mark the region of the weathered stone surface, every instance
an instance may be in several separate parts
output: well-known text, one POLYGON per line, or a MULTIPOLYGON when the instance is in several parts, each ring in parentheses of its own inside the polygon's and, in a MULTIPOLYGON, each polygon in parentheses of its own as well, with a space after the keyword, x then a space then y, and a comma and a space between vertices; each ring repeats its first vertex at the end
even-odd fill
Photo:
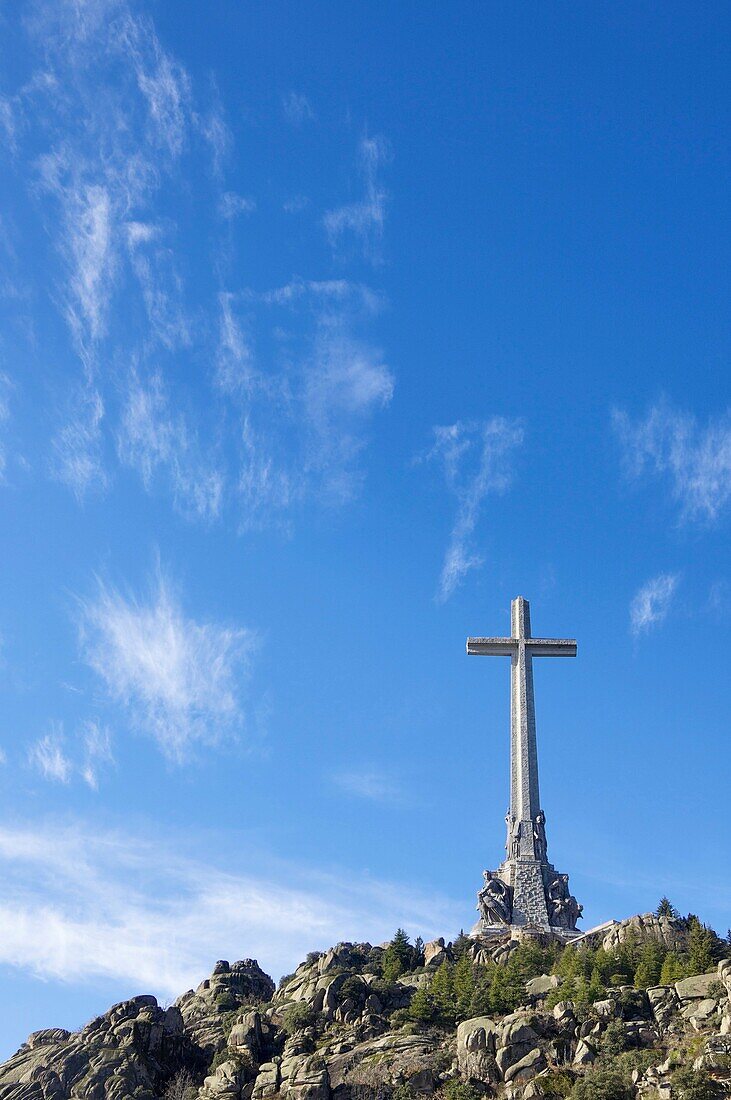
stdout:
POLYGON ((34 1033, 15 1055, 0 1067, 0 1097, 16 1100, 64 1100, 69 1097, 152 1100, 159 1095, 163 1082, 181 1066, 188 1051, 180 1012, 175 1009, 161 1010, 153 997, 143 995, 115 1005, 104 1016, 98 1017, 78 1033, 69 1033, 60 1029, 49 1029, 34 1033))
POLYGON ((504 1078, 506 1084, 522 1085, 526 1083, 537 1075, 548 1066, 544 1055, 540 1048, 536 1047, 531 1049, 517 1062, 513 1064, 506 1070, 504 1078))
POLYGON ((547 994, 560 985, 560 979, 554 975, 541 975, 526 982, 526 991, 529 996, 542 996, 547 994))
POLYGON ((424 962, 426 966, 437 967, 449 957, 446 950, 444 938, 440 938, 425 944, 424 949, 424 962))
POLYGON ((621 944, 632 940, 642 942, 652 939, 662 943, 667 947, 684 947, 687 941, 687 928, 682 920, 663 917, 659 918, 651 913, 633 916, 615 925, 602 939, 602 946, 605 951, 612 952, 621 944))
POLYGON ((704 999, 708 997, 712 986, 719 980, 718 975, 718 970, 706 974, 691 976, 680 981, 675 984, 675 989, 678 996, 681 1001, 686 1001, 696 999, 704 999))
POLYGON ((597 1050, 589 1043, 585 1039, 581 1039, 577 1045, 573 1061, 573 1064, 577 1066, 585 1066, 591 1064, 597 1058, 597 1050))
POLYGON ((466 1078, 478 1080, 488 1084, 497 1080, 497 1069, 495 1061, 496 1046, 499 1027, 493 1020, 487 1017, 478 1017, 459 1023, 457 1030, 457 1056, 460 1073, 466 1078))
POLYGON ((203 1085, 198 1094, 200 1100, 240 1100, 244 1088, 250 1076, 237 1060, 234 1059, 221 1063, 212 1075, 206 1077, 203 1085))
POLYGON ((648 988, 647 993, 648 998, 654 1018, 661 1028, 665 1028, 673 1018, 680 1006, 680 1002, 674 986, 660 986, 648 988))
POLYGON ((260 1065, 253 1089, 252 1096, 253 1100, 269 1100, 278 1093, 280 1081, 280 1071, 279 1062, 270 1062, 260 1065))
POLYGON ((188 991, 174 1003, 182 1015, 187 1033, 196 1044, 204 1050, 215 1054, 226 1046, 225 1021, 235 1009, 244 1009, 253 1004, 269 1001, 274 992, 274 984, 271 978, 265 974, 254 960, 247 959, 230 964, 224 961, 217 963, 211 978, 203 981, 195 991, 188 991))
POLYGON ((441 1049, 439 1042, 431 1034, 411 1035, 391 1032, 378 1039, 347 1046, 347 1050, 337 1051, 322 1050, 328 1067, 331 1090, 338 1093, 344 1087, 360 1086, 368 1091, 382 1092, 383 1088, 408 1081, 420 1081, 420 1091, 431 1091, 437 1078, 441 1049))

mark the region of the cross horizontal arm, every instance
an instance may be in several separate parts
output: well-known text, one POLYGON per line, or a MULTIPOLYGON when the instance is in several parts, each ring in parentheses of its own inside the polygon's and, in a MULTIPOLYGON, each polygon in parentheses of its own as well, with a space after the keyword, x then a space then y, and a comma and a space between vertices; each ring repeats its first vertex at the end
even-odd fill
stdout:
POLYGON ((517 651, 518 647, 518 639, 493 637, 487 638, 472 637, 467 639, 467 655, 511 655, 517 651))
POLYGON ((532 656, 542 656, 573 657, 577 655, 577 643, 575 639, 568 639, 530 638, 525 640, 526 647, 532 656))

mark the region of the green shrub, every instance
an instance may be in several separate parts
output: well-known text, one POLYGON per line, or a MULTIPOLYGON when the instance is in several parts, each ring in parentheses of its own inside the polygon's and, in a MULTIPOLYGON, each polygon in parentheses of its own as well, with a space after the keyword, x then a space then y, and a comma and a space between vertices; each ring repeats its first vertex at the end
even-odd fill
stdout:
POLYGON ((574 1082, 574 1078, 569 1073, 557 1070, 554 1070, 547 1074, 541 1076, 540 1083, 546 1097, 564 1098, 568 1097, 571 1092, 574 1082))
POLYGON ((453 1078, 446 1082, 442 1090, 442 1094, 445 1100, 481 1100, 482 1095, 478 1088, 473 1084, 465 1082, 458 1078, 453 1078))
POLYGON ((719 1087, 705 1070, 695 1070, 689 1067, 684 1067, 676 1070, 672 1075, 671 1080, 673 1090, 678 1096, 680 1100, 716 1100, 719 1094, 719 1087))
POLYGON ((570 1100, 634 1100, 634 1090, 630 1075, 612 1066, 607 1066, 599 1064, 588 1071, 584 1077, 576 1081, 569 1094, 570 1100))
POLYGON ((617 1020, 611 1020, 601 1037, 600 1048, 601 1053, 609 1057, 614 1057, 628 1050, 631 1044, 628 1043, 626 1031, 621 1022, 617 1020))
POLYGON ((287 1007, 283 1014, 282 1021, 282 1026, 285 1032, 289 1035, 314 1025, 316 1021, 316 1015, 311 1005, 301 1002, 296 1002, 287 1007))

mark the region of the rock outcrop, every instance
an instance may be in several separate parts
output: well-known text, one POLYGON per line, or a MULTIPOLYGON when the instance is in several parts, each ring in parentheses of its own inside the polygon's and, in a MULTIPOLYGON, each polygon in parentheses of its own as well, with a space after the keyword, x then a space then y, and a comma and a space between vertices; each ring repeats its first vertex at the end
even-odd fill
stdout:
MULTIPOLYGON (((591 1004, 557 1000, 563 989, 554 975, 540 974, 526 982, 523 1005, 507 1015, 483 1015, 461 1021, 456 1027, 419 1022, 414 997, 455 961, 456 950, 438 939, 427 946, 416 968, 391 981, 382 978, 383 948, 362 944, 339 944, 328 952, 311 954, 277 989, 255 962, 217 963, 210 978, 163 1010, 152 997, 138 997, 117 1005, 75 1034, 56 1028, 37 1032, 0 1069, 0 1100, 392 1100, 417 1100, 440 1094, 458 1080, 468 1091, 463 1100, 482 1095, 507 1100, 548 1100, 565 1095, 574 1083, 616 1057, 635 1052, 630 1086, 637 1100, 685 1100, 677 1087, 678 1057, 689 1071, 712 1082, 718 1096, 731 1095, 731 960, 723 960, 713 972, 642 990, 617 985, 591 1004)), ((513 940, 490 944, 463 941, 460 948, 474 963, 495 968, 510 959, 517 946, 513 940)), ((631 936, 658 939, 675 934, 672 925, 639 916, 612 929, 615 947, 631 936)))

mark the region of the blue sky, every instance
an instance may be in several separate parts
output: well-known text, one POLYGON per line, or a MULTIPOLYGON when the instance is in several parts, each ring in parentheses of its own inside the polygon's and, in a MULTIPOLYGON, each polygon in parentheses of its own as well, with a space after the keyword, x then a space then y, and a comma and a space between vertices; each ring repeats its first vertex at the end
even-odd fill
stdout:
POLYGON ((204 977, 217 958, 255 956, 275 977, 339 938, 384 940, 399 923, 426 938, 470 926, 482 870, 501 860, 508 785, 508 668, 505 661, 466 661, 465 636, 507 632, 511 597, 530 598, 535 632, 579 639, 578 660, 540 663, 535 672, 542 790, 551 856, 585 907, 586 926, 653 908, 663 892, 725 933, 731 919, 728 795, 731 442, 729 407, 729 7, 720 4, 308 4, 144 5, 121 0, 0 6, 0 337, 1 555, 0 1053, 10 1053, 32 1028, 79 1025, 113 1000, 145 990, 168 1000, 204 977))

